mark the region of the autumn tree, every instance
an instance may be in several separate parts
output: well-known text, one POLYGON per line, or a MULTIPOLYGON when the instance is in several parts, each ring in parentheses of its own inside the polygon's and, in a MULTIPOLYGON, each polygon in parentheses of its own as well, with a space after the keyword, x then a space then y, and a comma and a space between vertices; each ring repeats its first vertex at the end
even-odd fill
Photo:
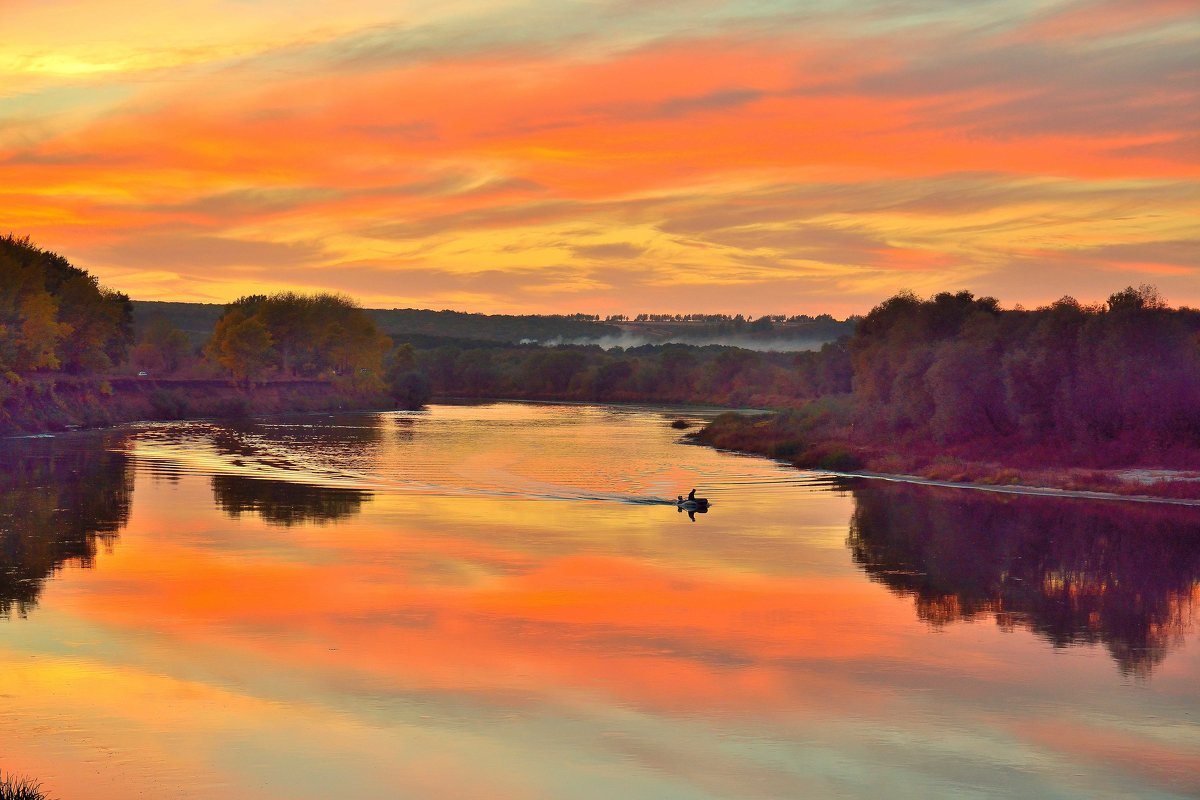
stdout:
POLYGON ((0 369, 19 373, 41 370, 63 370, 75 373, 105 371, 125 360, 132 335, 132 307, 127 296, 101 287, 95 278, 58 255, 35 246, 27 237, 19 238, 10 234, 0 237, 0 369))
POLYGON ((263 321, 255 316, 248 316, 239 308, 235 308, 220 319, 206 348, 206 354, 241 380, 250 380, 260 377, 276 356, 271 335, 263 321))
POLYGON ((186 334, 175 326, 166 318, 160 315, 150 320, 131 353, 131 360, 136 368, 153 372, 173 373, 180 369, 192 355, 192 347, 186 334))
POLYGON ((287 377, 314 376, 329 372, 359 378, 367 377, 378 382, 384 356, 392 344, 379 332, 373 320, 349 298, 332 294, 307 295, 288 292, 269 296, 255 295, 241 298, 228 306, 217 327, 208 351, 217 361, 235 374, 245 375, 248 368, 258 374, 270 369, 287 377), (244 363, 238 360, 244 356, 250 360, 244 363))

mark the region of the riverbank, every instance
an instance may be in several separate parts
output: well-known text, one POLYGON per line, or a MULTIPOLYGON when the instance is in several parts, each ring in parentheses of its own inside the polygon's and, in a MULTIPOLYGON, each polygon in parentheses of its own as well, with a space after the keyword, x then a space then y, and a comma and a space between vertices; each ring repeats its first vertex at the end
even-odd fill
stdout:
POLYGON ((248 386, 221 379, 162 379, 138 377, 38 376, 15 383, 0 383, 0 435, 52 432, 81 428, 97 428, 142 420, 171 420, 204 417, 236 417, 259 414, 337 410, 392 408, 395 402, 382 391, 329 380, 307 379, 265 381, 248 386))
POLYGON ((800 468, 824 470, 843 475, 910 482, 957 488, 975 488, 1014 493, 1077 497, 1167 501, 1190 505, 1200 504, 1200 454, 1177 448, 1147 464, 1125 458, 1087 466, 1072 460, 1072 454, 1050 448, 1012 448, 982 457, 966 446, 940 448, 913 446, 907 443, 868 441, 838 414, 837 407, 815 403, 803 411, 758 415, 722 414, 701 430, 687 436, 693 441, 726 450, 775 458, 800 468))

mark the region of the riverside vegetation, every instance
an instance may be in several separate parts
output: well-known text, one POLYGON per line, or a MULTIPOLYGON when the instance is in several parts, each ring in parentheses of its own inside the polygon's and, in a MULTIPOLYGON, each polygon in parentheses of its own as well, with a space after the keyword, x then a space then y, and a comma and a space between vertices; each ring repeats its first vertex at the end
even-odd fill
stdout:
POLYGON ((722 416, 696 437, 715 446, 770 455, 802 465, 844 470, 863 468, 885 473, 914 473, 939 480, 1014 483, 1187 497, 1200 496, 1200 483, 1194 474, 1148 482, 1135 474, 1124 476, 1118 470, 1144 466, 1186 471, 1200 468, 1200 310, 1170 308, 1150 285, 1116 292, 1102 305, 1084 306, 1068 296, 1044 308, 1003 310, 993 298, 977 298, 967 292, 939 294, 925 301, 908 293, 894 296, 869 312, 847 344, 851 365, 851 389, 769 417, 722 416))
POLYGON ((723 415, 693 437, 702 443, 785 459, 801 466, 916 474, 941 480, 1016 483, 1192 496, 1200 492, 1200 480, 1121 481, 1115 470, 1127 468, 1196 469, 1200 459, 1200 311, 1169 307, 1152 287, 1126 288, 1101 305, 1087 306, 1067 297, 1038 310, 1002 309, 996 300, 966 292, 938 294, 927 300, 902 292, 853 322, 853 333, 804 352, 761 352, 730 346, 671 343, 605 348, 595 345, 542 346, 529 339, 608 336, 625 324, 660 326, 659 340, 689 326, 768 337, 774 325, 816 326, 827 333, 844 330, 832 318, 687 315, 512 317, 439 312, 365 311, 344 296, 285 293, 244 297, 222 308, 185 304, 134 303, 54 254, 12 235, 0 239, 0 429, 10 431, 103 425, 129 419, 397 406, 417 409, 432 396, 621 402, 685 403, 775 409, 769 416, 723 415))
POLYGON ((393 344, 355 302, 336 294, 304 295, 293 293, 244 297, 223 308, 208 339, 199 347, 167 318, 156 316, 135 325, 132 303, 126 295, 101 287, 96 279, 59 256, 11 234, 0 238, 0 432, 57 430, 73 426, 93 427, 142 418, 175 419, 192 416, 233 416, 256 412, 389 406, 418 407, 428 399, 428 386, 404 359, 389 358, 393 344))

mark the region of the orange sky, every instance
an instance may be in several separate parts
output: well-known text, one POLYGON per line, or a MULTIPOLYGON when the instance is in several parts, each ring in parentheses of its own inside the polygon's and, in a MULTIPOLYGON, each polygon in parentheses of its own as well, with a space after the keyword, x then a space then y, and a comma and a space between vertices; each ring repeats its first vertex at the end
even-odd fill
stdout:
POLYGON ((1200 305, 1200 11, 1194 0, 1016 0, 1004 3, 700 0, 685 4, 608 0, 412 2, 343 0, 336 13, 317 0, 193 0, 165 5, 136 0, 6 0, 0 57, 0 231, 26 234, 136 298, 224 302, 251 291, 336 289, 371 307, 412 306, 494 312, 626 312, 857 313, 903 287, 922 293, 963 288, 1032 306, 1068 294, 1093 302, 1128 284, 1154 283, 1171 303, 1200 305))

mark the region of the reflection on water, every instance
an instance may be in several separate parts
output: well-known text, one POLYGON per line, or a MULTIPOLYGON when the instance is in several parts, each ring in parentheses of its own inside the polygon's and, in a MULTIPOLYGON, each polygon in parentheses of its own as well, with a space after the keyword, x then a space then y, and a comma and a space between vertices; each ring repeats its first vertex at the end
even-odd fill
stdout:
POLYGON ((1200 796, 1200 654, 1192 624, 1200 562, 1200 510, 996 496, 835 479, 682 443, 674 409, 500 403, 435 407, 427 413, 344 414, 233 422, 186 422, 0 443, 0 603, 0 763, 38 777, 58 797, 503 798, 1056 797, 1200 796), (670 506, 692 487, 714 500, 713 513, 689 515, 670 506))
POLYGON ((94 563, 98 542, 110 548, 128 519, 134 478, 125 455, 106 449, 119 443, 120 435, 107 436, 102 442, 76 447, 41 437, 6 441, 0 464, 0 616, 9 616, 14 609, 23 617, 35 605, 47 578, 59 571, 66 562, 89 568, 94 563))
POLYGON ((235 518, 244 513, 256 513, 269 523, 286 526, 308 523, 326 523, 356 514, 372 494, 363 490, 309 485, 285 481, 243 477, 232 475, 216 475, 211 478, 215 500, 219 508, 235 518))
POLYGON ((1196 510, 1122 503, 1093 503, 1047 498, 1020 498, 862 480, 854 489, 855 507, 848 542, 854 558, 870 576, 900 594, 914 597, 919 618, 935 626, 989 615, 1003 628, 1023 627, 1059 646, 1104 643, 1124 673, 1146 676, 1191 629, 1200 580, 1200 514, 1196 510))

